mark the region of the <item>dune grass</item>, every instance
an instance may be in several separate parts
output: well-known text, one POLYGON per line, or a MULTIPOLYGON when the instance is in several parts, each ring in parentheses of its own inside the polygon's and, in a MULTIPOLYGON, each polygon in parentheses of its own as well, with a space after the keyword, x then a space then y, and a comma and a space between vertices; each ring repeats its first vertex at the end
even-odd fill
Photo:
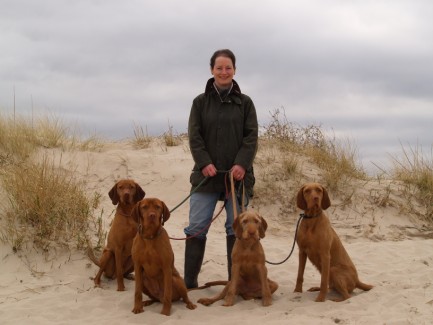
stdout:
MULTIPOLYGON (((304 182, 315 181, 322 183, 333 195, 340 197, 341 205, 350 204, 359 184, 365 184, 373 181, 374 177, 368 177, 358 159, 357 149, 353 142, 347 140, 339 140, 324 133, 321 126, 313 125, 301 126, 288 120, 283 109, 277 109, 271 112, 271 120, 269 124, 263 127, 264 132, 260 139, 259 154, 255 163, 261 166, 261 172, 258 176, 255 188, 256 196, 255 200, 257 204, 279 203, 281 212, 294 212, 296 208, 295 196, 298 189, 304 182)), ((377 198, 370 199, 382 208, 390 204, 398 206, 401 212, 416 215, 421 219, 433 223, 433 145, 430 152, 430 156, 426 155, 419 146, 405 148, 403 145, 401 157, 391 156, 392 168, 388 171, 381 169, 381 175, 386 175, 387 179, 398 185, 392 189, 388 184, 384 190, 384 194, 377 198), (392 202, 396 197, 403 198, 404 203, 392 202)))
POLYGON ((135 149, 145 149, 150 147, 152 140, 152 139, 148 134, 147 127, 146 125, 145 131, 142 126, 139 125, 134 123, 133 128, 133 132, 134 136, 131 140, 131 143, 135 149))
POLYGON ((73 170, 67 170, 44 150, 48 148, 79 149, 95 147, 96 138, 81 143, 76 137, 68 137, 67 129, 62 121, 52 117, 35 120, 22 117, 0 115, 0 183, 4 198, 0 207, 2 226, 0 230, 0 240, 10 243, 15 252, 29 246, 46 251, 56 246, 84 248, 87 231, 94 221, 93 214, 99 203, 99 199, 97 193, 90 198, 86 195, 84 182, 77 179, 73 170))
MULTIPOLYGON (((106 231, 102 226, 102 215, 95 216, 101 197, 99 193, 88 193, 85 181, 78 177, 73 169, 73 161, 66 170, 60 158, 56 158, 46 149, 57 148, 64 150, 92 150, 104 145, 97 137, 83 140, 77 135, 69 135, 70 131, 61 120, 51 117, 37 120, 0 115, 0 195, 4 198, 0 207, 0 239, 10 244, 14 252, 31 247, 46 251, 56 247, 75 247, 82 250, 87 246, 86 238, 97 236, 100 248, 104 244, 106 231)), ((276 110, 271 113, 271 122, 263 128, 264 132, 259 138, 259 149, 255 162, 257 166, 254 205, 278 204, 281 213, 290 213, 296 210, 295 196, 302 183, 309 181, 322 182, 335 196, 346 192, 350 196, 354 194, 350 189, 351 184, 368 179, 358 162, 356 148, 349 140, 341 142, 325 133, 319 125, 302 126, 288 121, 283 110, 276 110)), ((424 205, 424 212, 413 208, 409 212, 433 223, 433 159, 426 157, 419 147, 409 149, 402 147, 402 158, 392 157, 393 167, 391 171, 382 172, 403 185, 401 195, 407 199, 406 205, 411 207, 415 201, 424 205)), ((136 149, 147 148, 153 139, 140 126, 134 126, 134 137, 131 141, 136 149)), ((161 137, 166 148, 182 143, 182 137, 175 134, 171 125, 161 137)), ((377 201, 378 206, 384 207, 382 199, 377 201)), ((387 201, 392 194, 388 187, 387 201)))
POLYGON ((321 183, 330 191, 334 193, 353 193, 350 188, 351 180, 367 179, 367 175, 358 161, 356 146, 348 140, 344 141, 338 141, 334 138, 326 135, 320 125, 312 125, 302 126, 288 120, 283 109, 276 109, 270 113, 272 119, 268 125, 263 126, 263 134, 260 138, 259 147, 259 154, 255 162, 261 166, 261 172, 258 176, 255 188, 256 198, 256 203, 261 204, 272 202, 280 204, 283 213, 296 211, 295 195, 302 184, 309 181, 316 181, 321 183), (317 174, 311 175, 311 169, 318 170, 317 174))
POLYGON ((14 250, 19 250, 25 243, 31 243, 45 251, 53 244, 68 247, 71 243, 78 248, 83 248, 85 244, 86 233, 90 226, 89 222, 92 218, 93 208, 97 206, 97 201, 90 201, 85 192, 85 183, 75 180, 74 172, 61 168, 61 162, 57 163, 45 153, 40 162, 29 161, 12 165, 5 169, 6 173, 1 175, 3 187, 7 194, 9 206, 5 214, 6 226, 3 230, 3 236, 11 243, 14 250))
POLYGON ((182 139, 180 135, 177 134, 174 130, 173 126, 168 123, 168 129, 162 136, 164 143, 167 147, 171 147, 180 145, 182 143, 182 139))
POLYGON ((277 142, 279 147, 284 153, 307 157, 311 162, 321 169, 322 173, 320 181, 331 190, 336 191, 347 179, 362 179, 366 178, 366 174, 359 162, 356 145, 347 139, 342 141, 338 140, 334 137, 330 137, 326 135, 320 125, 308 125, 304 127, 289 121, 288 120, 283 109, 275 109, 271 114, 272 120, 265 128, 264 138, 270 141, 277 142))
MULTIPOLYGON (((416 200, 422 203, 425 209, 425 214, 420 216, 433 223, 433 145, 431 148, 429 156, 423 153, 422 148, 418 145, 414 147, 410 146, 406 147, 402 145, 402 155, 399 157, 395 156, 391 157, 393 166, 390 172, 392 178, 400 180, 404 185, 405 196, 407 199, 407 206, 412 207, 412 200, 416 200)), ((410 212, 416 212, 414 209, 410 212)))

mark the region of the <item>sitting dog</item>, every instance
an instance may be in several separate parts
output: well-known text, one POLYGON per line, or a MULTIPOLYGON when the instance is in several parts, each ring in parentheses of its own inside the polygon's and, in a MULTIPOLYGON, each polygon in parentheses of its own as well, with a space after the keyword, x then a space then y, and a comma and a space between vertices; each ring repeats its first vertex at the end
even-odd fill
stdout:
POLYGON ((137 202, 144 198, 145 194, 143 190, 134 180, 122 179, 117 182, 109 192, 109 196, 112 201, 113 205, 117 205, 115 216, 108 235, 107 244, 103 251, 102 255, 98 262, 89 244, 88 253, 89 258, 100 268, 94 280, 95 286, 100 286, 102 274, 111 279, 117 278, 117 291, 124 291, 125 289, 123 278, 133 271, 133 264, 131 256, 131 249, 133 240, 137 232, 137 224, 135 220, 131 215, 131 211, 137 202))
POLYGON ((303 218, 298 230, 297 241, 299 249, 299 264, 295 292, 302 292, 303 278, 307 257, 318 270, 321 274, 321 280, 320 287, 314 287, 309 289, 309 291, 320 291, 315 301, 320 302, 324 301, 329 288, 335 289, 343 297, 334 301, 342 301, 348 299, 355 288, 366 290, 370 290, 372 286, 361 282, 358 277, 357 271, 354 265, 336 233, 332 227, 328 218, 323 211, 327 209, 331 204, 328 194, 325 188, 317 183, 307 183, 299 191, 297 195, 297 207, 305 211, 303 218))
POLYGON ((164 223, 169 219, 170 213, 165 203, 155 197, 141 200, 133 210, 133 215, 139 225, 139 229, 137 234, 134 239, 132 247, 132 257, 134 262, 135 280, 135 293, 133 313, 137 314, 143 312, 143 306, 147 306, 157 301, 161 301, 163 305, 161 314, 166 315, 170 315, 172 301, 183 300, 189 309, 195 309, 196 305, 189 300, 186 287, 183 279, 174 266, 174 255, 167 232, 163 227, 164 223), (142 302, 142 293, 145 293, 151 299, 146 301, 142 302))
POLYGON ((267 269, 265 265, 265 255, 260 239, 265 237, 265 232, 267 228, 267 222, 257 213, 251 210, 242 213, 234 220, 233 227, 236 235, 236 239, 232 253, 231 281, 211 282, 204 285, 211 286, 215 284, 219 284, 226 283, 225 287, 221 293, 212 298, 202 298, 197 301, 207 306, 219 300, 225 298, 224 306, 231 306, 234 304, 236 295, 240 295, 245 300, 257 298, 262 298, 262 302, 263 306, 268 306, 272 304, 272 299, 271 295, 277 290, 278 284, 267 278, 267 269))

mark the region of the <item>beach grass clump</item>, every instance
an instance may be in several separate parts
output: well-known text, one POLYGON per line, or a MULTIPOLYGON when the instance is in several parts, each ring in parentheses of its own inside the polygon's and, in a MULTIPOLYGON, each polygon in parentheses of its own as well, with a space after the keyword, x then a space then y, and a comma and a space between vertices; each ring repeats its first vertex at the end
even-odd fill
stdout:
POLYGON ((54 115, 45 116, 36 118, 17 115, 4 115, 0 114, 0 156, 12 158, 16 160, 24 160, 30 157, 37 149, 44 148, 60 148, 66 150, 83 150, 94 151, 98 150, 103 146, 102 141, 98 136, 94 135, 84 138, 74 132, 59 118, 54 115))
POLYGON ((418 145, 414 147, 404 147, 402 144, 402 153, 401 157, 393 156, 391 157, 392 165, 391 174, 393 178, 402 182, 406 188, 404 188, 409 205, 412 206, 411 201, 414 199, 421 203, 425 209, 424 217, 431 222, 433 222, 433 147, 431 148, 430 157, 423 153, 421 146, 418 145))
POLYGON ((173 126, 169 123, 167 131, 163 133, 162 138, 166 147, 171 147, 180 145, 182 143, 182 139, 174 130, 173 126))
POLYGON ((46 148, 55 148, 64 147, 67 142, 68 138, 68 129, 63 121, 59 118, 53 115, 49 116, 44 116, 37 119, 34 127, 33 128, 36 140, 36 145, 46 148))
POLYGON ((2 198, 0 208, 0 240, 10 243, 14 251, 30 246, 47 251, 51 248, 59 246, 74 246, 81 249, 86 242, 86 233, 94 223, 93 214, 98 205, 99 200, 96 194, 90 197, 86 194, 84 181, 79 181, 74 171, 66 169, 62 166, 61 157, 57 162, 53 154, 52 158, 46 148, 72 148, 71 144, 78 146, 77 138, 72 139, 67 137, 67 129, 60 120, 48 118, 41 119, 36 121, 19 116, 8 116, 0 115, 0 181, 2 198))
MULTIPOLYGON (((264 127, 264 138, 278 146, 281 150, 289 155, 301 157, 305 157, 321 169, 321 177, 320 181, 331 191, 336 191, 350 179, 364 179, 366 174, 358 162, 358 158, 356 146, 349 140, 343 141, 339 141, 334 137, 327 136, 320 125, 313 125, 301 126, 287 119, 284 109, 277 109, 271 112, 271 120, 269 124, 264 127)), ((293 171, 293 168, 288 169, 293 171)))
POLYGON ((47 251, 54 246, 75 247, 79 249, 84 248, 86 241, 86 236, 91 224, 94 211, 98 205, 98 197, 89 198, 85 193, 85 184, 76 180, 74 173, 61 167, 61 162, 56 162, 46 154, 39 161, 35 162, 31 160, 3 168, 0 176, 1 184, 7 198, 8 205, 2 207, 3 225, 1 232, 2 239, 10 243, 15 251, 19 250, 30 244, 39 249, 47 251))
POLYGON ((23 117, 8 116, 0 114, 0 156, 3 164, 22 161, 28 159, 35 151, 37 147, 37 141, 35 132, 31 122, 23 117))
POLYGON ((131 143, 135 149, 144 149, 149 148, 152 142, 152 136, 151 138, 148 134, 147 127, 146 125, 145 131, 142 126, 135 124, 133 130, 134 136, 131 140, 131 143))

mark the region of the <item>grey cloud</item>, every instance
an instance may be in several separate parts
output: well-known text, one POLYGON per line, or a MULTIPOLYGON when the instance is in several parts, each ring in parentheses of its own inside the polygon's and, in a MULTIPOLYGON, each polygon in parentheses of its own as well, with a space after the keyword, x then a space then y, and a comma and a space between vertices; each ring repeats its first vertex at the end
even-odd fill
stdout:
POLYGON ((257 1, 226 1, 210 2, 194 0, 180 1, 169 0, 156 2, 138 1, 74 1, 44 0, 36 2, 28 0, 4 0, 0 14, 0 108, 11 111, 14 88, 16 93, 16 104, 19 112, 29 112, 32 104, 36 112, 52 111, 90 130, 117 137, 131 136, 133 123, 145 124, 152 134, 162 134, 170 122, 178 132, 185 132, 192 99, 203 90, 206 80, 210 77, 209 58, 215 49, 226 47, 233 49, 238 58, 236 79, 244 92, 252 97, 256 105, 261 126, 269 121, 269 111, 285 106, 288 117, 295 122, 322 124, 340 136, 351 135, 359 144, 365 157, 399 145, 398 139, 431 143, 430 127, 433 86, 433 43, 429 40, 433 30, 432 14, 433 4, 429 1, 367 1, 359 2, 329 1, 292 1, 272 0, 265 3, 257 1))

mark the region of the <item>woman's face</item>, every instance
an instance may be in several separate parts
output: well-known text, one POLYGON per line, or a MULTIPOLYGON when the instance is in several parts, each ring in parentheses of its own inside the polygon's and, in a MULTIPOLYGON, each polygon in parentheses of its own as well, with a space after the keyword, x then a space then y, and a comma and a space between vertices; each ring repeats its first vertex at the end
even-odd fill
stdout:
POLYGON ((215 79, 215 82, 218 88, 226 88, 230 86, 232 82, 233 77, 235 74, 235 69, 233 66, 232 60, 229 57, 220 56, 215 59, 215 64, 213 68, 211 68, 211 72, 215 79))

